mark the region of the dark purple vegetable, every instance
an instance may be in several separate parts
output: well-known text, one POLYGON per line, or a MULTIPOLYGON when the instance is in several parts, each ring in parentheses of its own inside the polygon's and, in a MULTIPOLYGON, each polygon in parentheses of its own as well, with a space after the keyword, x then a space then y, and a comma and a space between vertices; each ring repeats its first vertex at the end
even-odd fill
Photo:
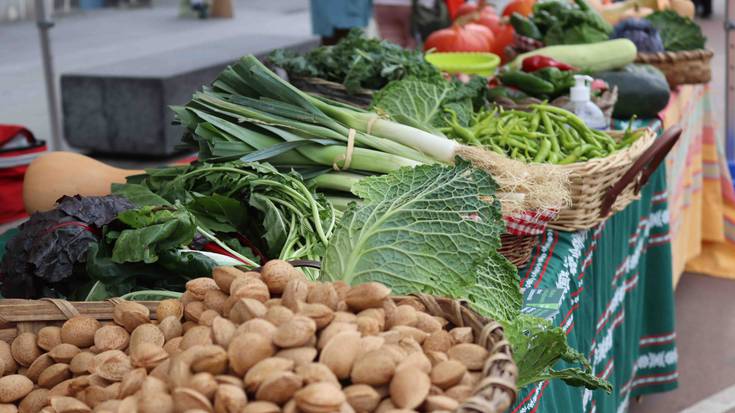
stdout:
POLYGON ((20 232, 6 244, 6 251, 0 264, 0 285, 3 298, 67 297, 83 287, 81 282, 74 277, 78 265, 85 262, 90 244, 97 242, 102 226, 110 222, 121 212, 136 207, 121 196, 87 197, 72 197, 64 196, 59 200, 56 208, 50 211, 33 214, 28 221, 19 226, 20 232))
POLYGON ((626 38, 632 41, 636 46, 639 52, 645 52, 652 53, 664 51, 663 43, 659 34, 655 27, 647 19, 628 18, 615 25, 613 33, 611 36, 612 39, 621 38, 626 38))

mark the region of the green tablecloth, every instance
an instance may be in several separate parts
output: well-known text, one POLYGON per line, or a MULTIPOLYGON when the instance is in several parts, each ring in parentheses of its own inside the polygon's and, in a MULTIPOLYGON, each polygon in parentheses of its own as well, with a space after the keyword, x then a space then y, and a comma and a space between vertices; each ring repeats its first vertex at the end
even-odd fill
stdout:
POLYGON ((519 270, 523 288, 560 289, 562 293, 560 309, 552 321, 565 330, 571 345, 588 356, 596 374, 610 381, 615 389, 609 395, 602 391, 591 392, 581 388, 570 387, 557 380, 529 386, 520 393, 517 405, 511 409, 511 413, 570 412, 626 412, 630 398, 643 394, 667 391, 677 387, 677 352, 675 344, 674 307, 665 169, 662 164, 642 191, 641 198, 594 229, 575 232, 548 231, 542 235, 527 266, 519 270))

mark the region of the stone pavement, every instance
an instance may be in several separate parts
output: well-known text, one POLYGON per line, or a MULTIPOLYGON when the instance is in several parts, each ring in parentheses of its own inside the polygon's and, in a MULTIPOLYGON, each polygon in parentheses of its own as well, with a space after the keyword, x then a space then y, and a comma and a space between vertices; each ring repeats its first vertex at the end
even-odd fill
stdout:
MULTIPOLYGON (((174 50, 189 48, 194 45, 246 35, 257 37, 268 35, 310 36, 308 0, 236 0, 235 19, 178 19, 178 0, 154 0, 154 7, 134 9, 103 9, 59 18, 50 33, 57 83, 60 74, 87 68, 174 50)), ((39 138, 48 140, 50 136, 43 72, 41 62, 38 32, 34 22, 0 23, 0 123, 18 123, 29 127, 39 138)))

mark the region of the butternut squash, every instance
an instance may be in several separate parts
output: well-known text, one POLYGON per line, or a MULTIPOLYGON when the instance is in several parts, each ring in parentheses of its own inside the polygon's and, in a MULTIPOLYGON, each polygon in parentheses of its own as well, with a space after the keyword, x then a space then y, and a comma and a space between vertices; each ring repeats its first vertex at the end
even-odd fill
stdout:
POLYGON ((77 153, 67 152, 51 152, 40 156, 31 163, 25 175, 23 186, 23 196, 25 208, 28 213, 50 210, 54 207, 57 200, 64 195, 100 196, 110 194, 111 183, 124 183, 127 176, 143 173, 143 170, 129 170, 112 167, 89 157, 77 153))

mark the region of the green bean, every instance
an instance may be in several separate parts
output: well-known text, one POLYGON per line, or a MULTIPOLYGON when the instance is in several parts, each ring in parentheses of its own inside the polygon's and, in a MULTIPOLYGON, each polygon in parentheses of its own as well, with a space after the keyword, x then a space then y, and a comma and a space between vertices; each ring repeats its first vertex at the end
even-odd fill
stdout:
POLYGON ((584 151, 584 147, 582 146, 577 146, 572 153, 568 155, 563 159, 558 162, 558 164, 562 165, 569 164, 576 162, 580 158, 584 151))
POLYGON ((545 161, 547 158, 549 154, 551 148, 551 144, 550 140, 546 139, 544 139, 541 143, 539 150, 536 154, 533 160, 535 162, 541 163, 545 161))

